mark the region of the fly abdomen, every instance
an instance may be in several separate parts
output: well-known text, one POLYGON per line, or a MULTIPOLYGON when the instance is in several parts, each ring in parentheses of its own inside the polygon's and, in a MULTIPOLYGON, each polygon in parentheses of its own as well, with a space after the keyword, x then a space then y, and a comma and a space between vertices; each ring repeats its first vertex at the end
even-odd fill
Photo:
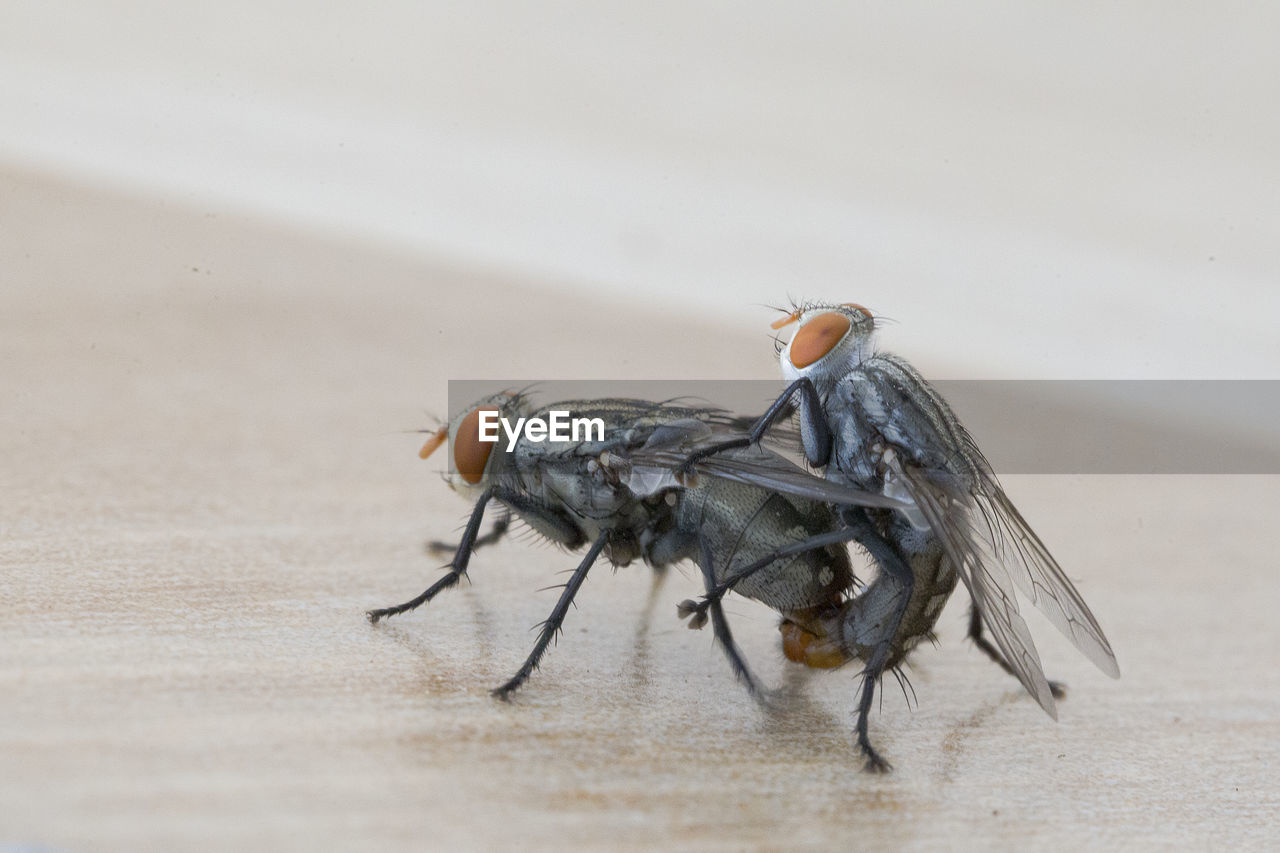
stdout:
POLYGON ((909 560, 915 580, 906 609, 892 640, 888 666, 896 666, 922 640, 932 636, 934 627, 957 583, 958 576, 947 559, 940 544, 935 540, 924 550, 911 556, 909 560))
POLYGON ((861 593, 815 619, 793 618, 782 626, 784 651, 789 658, 816 668, 832 668, 852 658, 869 661, 883 644, 888 643, 887 667, 897 666, 923 639, 929 638, 959 578, 937 542, 932 542, 917 552, 906 556, 914 577, 910 591, 889 572, 883 572, 861 593))
MULTIPOLYGON (((770 555, 781 546, 799 542, 835 526, 835 515, 823 504, 726 481, 708 480, 705 484, 686 491, 679 506, 678 523, 701 538, 714 565, 710 567, 717 581, 725 581, 738 570, 770 555)), ((787 616, 794 611, 825 610, 839 604, 853 584, 853 574, 846 549, 841 545, 831 545, 783 558, 764 569, 753 573, 734 586, 735 593, 760 601, 787 616)))

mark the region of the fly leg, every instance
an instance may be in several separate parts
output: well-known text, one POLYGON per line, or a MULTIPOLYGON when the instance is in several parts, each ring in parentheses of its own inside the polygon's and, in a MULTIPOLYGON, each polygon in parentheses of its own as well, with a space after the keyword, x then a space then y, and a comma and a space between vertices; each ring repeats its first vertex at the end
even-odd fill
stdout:
POLYGON ((748 577, 784 558, 831 545, 858 539, 863 535, 860 528, 846 527, 837 530, 819 534, 777 549, 769 555, 736 571, 732 575, 717 583, 708 582, 707 589, 701 601, 685 600, 678 607, 678 613, 681 618, 693 617, 689 627, 700 628, 706 623, 707 611, 737 584, 748 577))
MULTIPOLYGON (((1007 673, 1012 676, 1017 677, 998 649, 993 646, 983 635, 983 628, 980 613, 976 606, 971 606, 968 637, 973 640, 976 646, 1007 673)), ((1049 680, 1048 684, 1053 698, 1059 700, 1066 697, 1066 685, 1054 680, 1049 680)))
POLYGON ((410 611, 429 601, 441 591, 455 585, 466 570, 486 506, 494 496, 494 488, 483 492, 473 509, 460 542, 448 566, 449 573, 438 580, 416 598, 398 605, 366 611, 366 615, 370 622, 375 624, 384 617, 395 615, 410 611))
POLYGON ((885 656, 880 656, 880 660, 869 663, 864 671, 858 706, 855 728, 857 744, 866 760, 865 771, 876 773, 885 773, 891 770, 892 766, 871 744, 869 737, 869 715, 876 686, 885 668, 885 656))
MULTIPOLYGON (((747 576, 769 565, 781 557, 844 541, 857 540, 881 566, 882 575, 872 585, 880 595, 887 586, 892 590, 891 611, 882 623, 882 637, 875 642, 864 671, 855 730, 859 749, 867 760, 866 769, 873 772, 886 772, 892 767, 871 744, 868 731, 870 710, 876 686, 890 662, 896 637, 914 587, 914 575, 908 562, 898 550, 875 529, 862 509, 846 507, 840 516, 847 526, 839 530, 821 534, 779 549, 773 554, 734 573, 731 577, 709 589, 702 602, 684 601, 678 610, 682 617, 693 616, 692 624, 697 627, 705 623, 707 610, 734 585, 747 576)), ((864 599, 872 593, 870 587, 858 599, 864 599)))
POLYGON ((518 514, 534 522, 540 532, 571 549, 579 547, 583 540, 582 532, 568 519, 534 502, 524 495, 506 488, 495 486, 485 491, 477 501, 460 541, 446 569, 448 573, 415 598, 399 605, 367 611, 369 621, 375 624, 383 618, 410 611, 433 599, 438 593, 455 585, 466 572, 471 555, 477 545, 479 529, 487 503, 492 499, 500 500, 518 514))
POLYGON ((589 570, 602 551, 609 538, 610 531, 604 530, 591 547, 565 586, 561 596, 547 620, 542 623, 541 632, 532 652, 514 676, 501 686, 492 691, 497 698, 508 699, 511 693, 523 684, 537 666, 542 655, 560 629, 569 607, 585 579, 589 570))
MULTIPOLYGON (((749 693, 756 698, 763 697, 763 691, 747 664, 744 657, 734 641, 720 602, 718 598, 707 602, 715 637, 724 651, 736 676, 744 683, 749 693)), ((701 544, 702 559, 700 565, 708 595, 715 586, 714 558, 707 543, 704 540, 701 544)), ((705 622, 705 618, 700 622, 696 619, 690 621, 689 628, 701 628, 705 622)))
POLYGON ((750 429, 748 437, 727 440, 703 447, 690 454, 680 466, 678 473, 686 477, 693 474, 696 462, 729 449, 745 447, 759 443, 775 422, 794 413, 792 398, 798 392, 801 397, 801 431, 806 454, 810 462, 815 465, 825 465, 830 454, 831 438, 830 430, 822 413, 820 399, 812 382, 805 376, 790 384, 750 429))
MULTIPOLYGON (((915 584, 915 578, 909 562, 895 546, 878 532, 861 509, 847 508, 840 513, 842 518, 857 535, 857 540, 876 561, 882 573, 855 601, 871 601, 874 594, 877 599, 886 586, 890 592, 889 612, 879 623, 880 638, 873 643, 863 674, 855 731, 858 746, 867 760, 865 770, 872 772, 888 772, 892 767, 871 744, 869 736, 869 714, 875 689, 894 655, 894 645, 915 584)), ((859 612, 855 607, 849 615, 859 612)))
MULTIPOLYGON (((506 513, 495 522, 487 533, 476 538, 472 545, 473 550, 496 543, 508 532, 511 524, 511 513, 506 513)), ((456 553, 461 543, 451 543, 440 540, 431 540, 426 543, 425 549, 429 555, 438 556, 456 553)))

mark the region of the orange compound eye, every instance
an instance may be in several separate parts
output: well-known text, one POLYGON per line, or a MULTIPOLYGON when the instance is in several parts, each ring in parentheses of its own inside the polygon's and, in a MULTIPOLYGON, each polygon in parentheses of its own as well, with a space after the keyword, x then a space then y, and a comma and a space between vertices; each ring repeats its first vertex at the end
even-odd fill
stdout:
POLYGON ((827 355, 843 338, 850 328, 850 320, 842 314, 833 312, 819 315, 808 322, 798 330, 790 345, 790 360, 797 369, 807 367, 827 355))
POLYGON ((476 484, 482 479, 485 467, 496 442, 481 442, 479 434, 480 415, 483 411, 498 415, 499 409, 483 407, 472 411, 463 419, 455 435, 453 452, 455 465, 458 472, 467 483, 476 484))

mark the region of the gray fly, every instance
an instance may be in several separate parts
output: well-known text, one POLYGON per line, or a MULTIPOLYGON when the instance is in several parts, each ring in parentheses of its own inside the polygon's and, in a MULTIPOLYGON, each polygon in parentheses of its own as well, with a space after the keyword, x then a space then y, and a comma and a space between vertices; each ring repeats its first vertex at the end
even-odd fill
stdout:
MULTIPOLYGON (((1061 686, 1046 680, 1032 636, 1019 611, 1014 587, 1044 612, 1060 631, 1108 676, 1119 677, 1115 655, 1099 624, 1067 576, 1003 491, 989 463, 941 396, 904 359, 874 349, 875 320, 867 309, 855 304, 810 304, 798 308, 773 326, 775 330, 798 321, 797 333, 779 351, 783 372, 791 384, 745 436, 705 447, 686 458, 686 471, 719 453, 757 443, 775 422, 794 414, 797 397, 803 454, 832 483, 903 500, 907 509, 889 510, 854 505, 836 508, 847 531, 878 563, 879 576, 818 631, 801 630, 791 640, 801 655, 814 655, 814 663, 853 655, 865 663, 856 724, 857 742, 871 771, 890 768, 869 741, 867 720, 876 684, 887 669, 895 672, 919 640, 928 637, 959 577, 973 598, 969 632, 980 648, 1018 680, 1054 720, 1061 686), (984 624, 995 641, 994 648, 982 634, 984 624)), ((692 611, 698 613, 758 567, 749 565, 712 590, 692 611)))
MULTIPOLYGON (((887 509, 904 505, 897 499, 854 489, 817 478, 770 450, 753 446, 714 457, 693 468, 694 477, 677 476, 676 468, 697 448, 746 435, 732 416, 718 410, 623 399, 568 401, 535 408, 525 395, 501 393, 477 402, 428 440, 420 454, 425 458, 448 439, 452 453, 451 487, 475 504, 444 576, 416 598, 400 605, 369 611, 370 622, 414 609, 455 584, 465 574, 474 548, 502 537, 512 514, 541 536, 570 550, 588 549, 542 628, 533 650, 516 674, 493 692, 504 699, 528 678, 559 630, 571 604, 594 562, 602 555, 617 567, 639 559, 658 569, 687 558, 699 566, 709 593, 745 565, 770 564, 735 585, 735 591, 771 606, 808 635, 819 633, 846 599, 854 580, 839 522, 829 506, 857 505, 887 509), (575 418, 603 420, 604 433, 570 441, 530 440, 528 432, 505 437, 500 444, 481 440, 481 426, 497 419, 542 418, 554 411, 568 411, 575 418), (479 534, 486 506, 495 500, 509 511, 488 534, 479 534)), ((735 644, 718 599, 706 602, 690 627, 701 627, 709 611, 714 630, 736 673, 757 696, 760 688, 735 644)))

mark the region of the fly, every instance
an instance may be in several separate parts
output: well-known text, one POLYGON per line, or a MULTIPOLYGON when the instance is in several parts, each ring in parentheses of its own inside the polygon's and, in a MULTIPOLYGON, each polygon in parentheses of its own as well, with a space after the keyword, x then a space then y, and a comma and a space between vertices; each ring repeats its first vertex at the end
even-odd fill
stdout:
MULTIPOLYGON (((1119 677, 1115 655, 1098 622, 1054 558, 1005 494, 986 459, 945 401, 906 360, 874 349, 875 319, 862 305, 809 304, 798 308, 773 325, 776 330, 798 321, 796 333, 778 352, 789 386, 746 435, 702 448, 688 457, 684 471, 725 449, 745 447, 759 441, 776 421, 791 414, 798 396, 800 433, 805 456, 831 483, 902 499, 906 509, 889 510, 860 506, 837 507, 842 523, 879 565, 879 576, 816 633, 799 625, 789 638, 797 653, 815 666, 854 656, 865 662, 856 725, 857 742, 870 770, 883 772, 891 767, 872 745, 867 722, 875 687, 886 670, 895 671, 916 644, 929 635, 958 578, 966 585, 973 602, 969 633, 979 647, 1019 681, 1049 715, 1056 719, 1055 697, 1062 698, 1061 686, 1046 679, 1032 637, 1018 610, 1015 586, 1080 650, 1108 676, 1119 677), (993 647, 983 635, 984 624, 996 642, 993 647)), ((750 565, 710 592, 696 608, 698 613, 756 568, 750 565)))
MULTIPOLYGON (((849 539, 829 505, 857 504, 883 508, 903 506, 897 499, 852 489, 812 476, 775 453, 758 447, 731 451, 696 466, 696 477, 677 477, 676 469, 697 447, 744 435, 732 417, 720 411, 625 399, 566 401, 535 409, 524 395, 503 393, 479 401, 430 438, 419 453, 424 459, 448 439, 455 464, 449 482, 454 490, 476 502, 444 576, 417 597, 402 604, 367 612, 371 622, 415 609, 457 582, 466 572, 474 548, 501 538, 508 528, 504 519, 483 537, 478 534, 487 505, 495 500, 538 534, 571 550, 588 548, 542 628, 530 655, 512 678, 493 691, 505 699, 528 678, 555 637, 590 568, 602 556, 618 567, 639 559, 658 569, 687 558, 699 566, 708 592, 743 567, 767 560, 771 565, 736 584, 736 591, 765 603, 808 632, 818 633, 845 599, 854 579, 843 542, 849 539), (552 411, 567 411, 578 417, 603 420, 603 438, 550 443, 512 432, 506 445, 482 440, 481 421, 543 418, 552 411)), ((714 631, 736 674, 756 696, 761 690, 737 647, 717 598, 706 603, 690 627, 701 627, 709 613, 714 631)))

